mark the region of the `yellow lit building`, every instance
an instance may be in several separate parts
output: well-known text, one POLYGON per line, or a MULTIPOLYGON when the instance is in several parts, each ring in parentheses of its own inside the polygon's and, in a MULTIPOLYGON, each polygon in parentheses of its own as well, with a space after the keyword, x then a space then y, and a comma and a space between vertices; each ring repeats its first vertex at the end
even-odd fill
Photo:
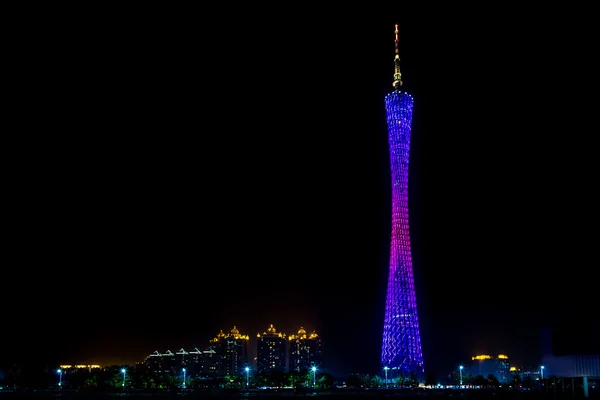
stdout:
POLYGON ((219 359, 217 374, 221 376, 234 375, 240 374, 248 364, 248 350, 249 336, 240 333, 235 325, 230 332, 225 333, 221 330, 214 339, 210 340, 210 344, 215 350, 219 359))
POLYGON ((473 356, 470 370, 468 372, 474 376, 480 375, 486 377, 493 374, 500 383, 509 383, 512 379, 512 374, 510 371, 510 364, 508 356, 504 354, 500 354, 494 357, 490 355, 481 355, 473 356))
POLYGON ((286 355, 287 345, 287 339, 285 334, 277 331, 271 323, 269 328, 261 334, 257 334, 257 368, 258 372, 285 371, 287 368, 287 359, 286 355))
POLYGON ((317 366, 321 365, 323 352, 322 347, 322 343, 320 338, 315 331, 309 334, 301 327, 297 333, 288 336, 289 346, 289 370, 297 372, 305 371, 309 371, 312 366, 317 366))

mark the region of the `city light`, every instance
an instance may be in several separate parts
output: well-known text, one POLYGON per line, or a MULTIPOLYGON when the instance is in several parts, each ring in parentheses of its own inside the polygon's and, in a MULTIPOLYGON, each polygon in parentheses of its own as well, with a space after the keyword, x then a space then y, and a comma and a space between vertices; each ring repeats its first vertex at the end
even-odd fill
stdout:
POLYGON ((249 367, 245 367, 246 377, 246 388, 248 388, 249 384, 249 367))
POLYGON ((464 365, 460 365, 459 367, 460 377, 460 385, 462 386, 463 384, 462 371, 464 367, 462 366, 464 365))
POLYGON ((418 374, 424 372, 422 351, 416 300, 410 241, 408 198, 408 175, 412 117, 414 101, 411 95, 399 89, 402 84, 398 46, 398 31, 396 26, 395 53, 394 61, 395 69, 393 85, 394 90, 385 96, 385 105, 390 159, 391 177, 392 210, 390 255, 381 358, 381 365, 418 374))
POLYGON ((62 385, 62 369, 58 369, 57 372, 59 375, 59 381, 58 386, 61 387, 62 385))
POLYGON ((384 366, 384 369, 383 367, 385 374, 385 388, 389 387, 388 386, 388 371, 389 367, 388 366, 384 366))
POLYGON ((182 369, 183 373, 183 388, 187 387, 186 386, 186 368, 184 368, 182 369))
POLYGON ((543 364, 540 368, 541 377, 542 381, 544 378, 543 374, 545 366, 544 368, 543 364))
POLYGON ((312 370, 313 374, 313 389, 315 388, 316 384, 316 370, 317 370, 316 366, 313 366, 311 370, 312 370))
POLYGON ((126 370, 124 367, 122 370, 121 368, 121 371, 123 375, 122 389, 124 390, 125 388, 126 371, 126 370))

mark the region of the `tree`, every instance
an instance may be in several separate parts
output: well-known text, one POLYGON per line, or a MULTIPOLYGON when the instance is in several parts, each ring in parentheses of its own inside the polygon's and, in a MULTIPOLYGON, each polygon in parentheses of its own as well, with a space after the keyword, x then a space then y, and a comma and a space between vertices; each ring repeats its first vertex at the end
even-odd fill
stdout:
POLYGON ((476 378, 474 375, 470 374, 469 374, 465 377, 463 374, 463 384, 469 385, 473 385, 477 384, 475 382, 476 378))
POLYGON ((273 370, 269 375, 269 386, 276 387, 280 387, 285 386, 288 380, 288 376, 286 372, 282 370, 273 370))
POLYGON ((521 387, 522 385, 522 380, 520 375, 519 374, 515 374, 512 379, 513 384, 517 387, 521 387))
POLYGON ((499 382, 495 375, 491 374, 489 374, 487 378, 487 385, 494 388, 498 387, 499 383, 499 382))
POLYGON ((361 381, 360 377, 354 374, 348 377, 346 381, 347 386, 353 388, 359 388, 361 385, 361 381))
POLYGON ((361 387, 378 387, 380 386, 382 381, 380 376, 378 375, 372 375, 366 374, 361 376, 361 387))
POLYGON ((329 373, 322 373, 319 379, 319 386, 324 389, 329 389, 332 387, 335 380, 333 376, 329 373))
POLYGON ((478 375, 474 377, 473 382, 474 385, 482 387, 486 386, 487 382, 487 379, 482 375, 478 375))
POLYGON ((395 386, 402 388, 405 386, 410 384, 410 379, 408 376, 404 375, 399 375, 395 380, 395 386))
POLYGON ((425 385, 428 386, 432 387, 437 385, 437 381, 435 375, 431 372, 427 372, 425 381, 425 385))
POLYGON ((407 384, 411 387, 418 387, 419 383, 419 381, 417 375, 413 373, 412 372, 409 376, 407 384))
POLYGON ((374 375, 373 377, 372 375, 370 382, 369 387, 385 387, 385 383, 383 378, 382 377, 378 375, 374 375))

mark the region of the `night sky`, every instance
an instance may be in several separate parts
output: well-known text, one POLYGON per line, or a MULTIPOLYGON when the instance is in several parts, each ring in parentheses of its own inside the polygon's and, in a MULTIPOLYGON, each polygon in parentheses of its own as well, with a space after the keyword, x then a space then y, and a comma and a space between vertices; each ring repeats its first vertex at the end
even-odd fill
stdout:
POLYGON ((414 96, 409 196, 413 264, 426 370, 442 375, 479 353, 506 353, 517 365, 539 363, 539 328, 556 320, 583 321, 594 309, 592 272, 597 268, 597 92, 592 30, 585 10, 479 10, 437 5, 428 11, 402 6, 329 12, 310 10, 260 12, 256 9, 194 15, 143 10, 100 17, 94 13, 37 30, 22 29, 29 46, 22 48, 23 91, 12 139, 5 149, 5 233, 2 278, 2 358, 9 360, 55 363, 135 363, 156 350, 203 347, 220 331, 236 327, 254 339, 272 323, 279 331, 315 330, 324 341, 324 369, 335 374, 378 372, 389 256, 391 192, 384 96, 393 88, 394 24, 399 23, 403 88, 414 96))

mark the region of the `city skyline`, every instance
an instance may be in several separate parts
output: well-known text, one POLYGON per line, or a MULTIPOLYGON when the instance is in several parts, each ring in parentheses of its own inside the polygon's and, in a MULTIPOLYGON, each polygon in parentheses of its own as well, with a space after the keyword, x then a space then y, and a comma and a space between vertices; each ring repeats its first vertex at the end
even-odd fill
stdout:
MULTIPOLYGON (((141 359, 134 362, 123 362, 117 358, 114 362, 106 360, 102 363, 92 362, 89 360, 69 360, 64 361, 58 366, 61 368, 69 368, 73 366, 86 366, 91 368, 95 368, 115 366, 133 366, 138 363, 145 363, 148 357, 162 355, 170 355, 184 354, 181 352, 200 351, 206 351, 217 345, 220 338, 225 338, 231 335, 237 339, 245 339, 247 343, 248 365, 253 371, 256 367, 257 347, 259 344, 259 337, 266 335, 270 331, 277 332, 287 343, 302 333, 307 334, 306 337, 317 337, 321 339, 316 330, 306 330, 301 325, 297 332, 280 332, 275 326, 275 324, 269 324, 269 327, 260 332, 254 334, 238 329, 236 324, 230 329, 219 329, 212 337, 207 339, 203 342, 199 342, 191 346, 176 347, 170 348, 156 348, 151 353, 147 354, 141 359), (65 364, 66 361, 70 362, 65 364)), ((464 360, 460 360, 463 367, 468 368, 469 361, 495 358, 495 356, 475 354, 464 360)), ((320 372, 330 372, 326 365, 319 361, 318 366, 320 372)), ((533 366, 514 363, 510 367, 523 368, 530 368, 533 366)), ((500 353, 497 358, 505 359, 511 362, 511 358, 508 355, 500 353)))
POLYGON ((595 249, 593 229, 597 222, 596 168, 594 103, 587 96, 595 86, 589 55, 592 27, 579 12, 545 10, 548 18, 509 9, 482 11, 473 19, 466 8, 442 6, 435 13, 401 4, 344 16, 301 14, 273 20, 231 13, 210 23, 164 21, 164 28, 151 22, 73 20, 46 30, 32 29, 22 93, 29 100, 18 115, 20 129, 9 132, 7 181, 7 239, 2 281, 3 360, 52 363, 117 358, 130 363, 157 349, 190 346, 234 325, 246 332, 258 332, 273 322, 281 331, 293 331, 298 323, 323 337, 326 368, 338 373, 379 371, 390 241, 392 196, 384 97, 392 88, 394 24, 398 24, 403 86, 415 99, 408 192, 412 257, 425 371, 443 375, 474 354, 505 354, 523 364, 539 363, 539 329, 555 320, 572 319, 575 325, 597 310, 590 271, 595 249))

